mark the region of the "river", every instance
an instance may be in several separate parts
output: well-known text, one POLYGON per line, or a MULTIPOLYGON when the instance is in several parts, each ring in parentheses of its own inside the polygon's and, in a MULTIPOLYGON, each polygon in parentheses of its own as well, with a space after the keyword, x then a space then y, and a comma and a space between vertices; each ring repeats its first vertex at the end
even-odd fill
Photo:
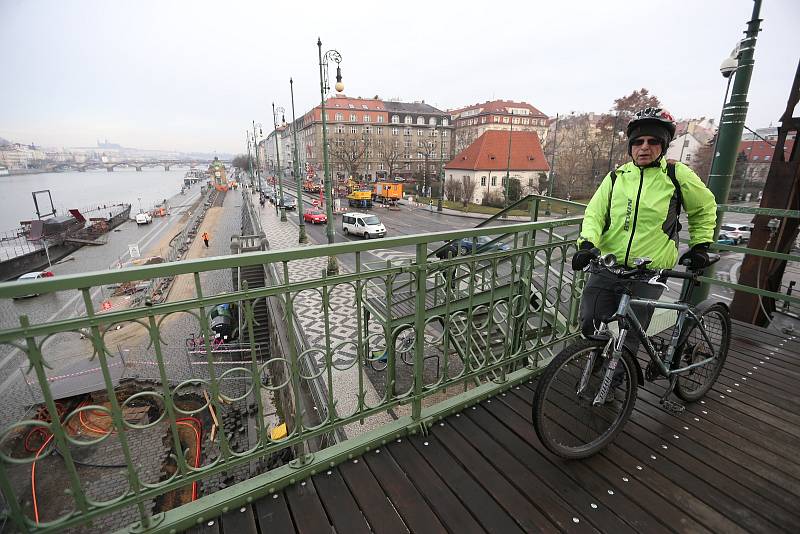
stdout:
MULTIPOLYGON (((36 219, 36 213, 31 192, 50 189, 54 207, 60 215, 73 208, 82 209, 94 205, 124 202, 132 204, 132 213, 138 212, 140 207, 146 210, 179 192, 187 169, 181 168, 165 171, 161 169, 146 168, 140 172, 130 169, 117 169, 113 172, 101 171, 45 173, 37 174, 0 176, 0 189, 2 196, 0 215, 0 233, 17 228, 22 220, 36 219)), ((41 212, 49 208, 49 203, 43 195, 38 197, 41 212)))

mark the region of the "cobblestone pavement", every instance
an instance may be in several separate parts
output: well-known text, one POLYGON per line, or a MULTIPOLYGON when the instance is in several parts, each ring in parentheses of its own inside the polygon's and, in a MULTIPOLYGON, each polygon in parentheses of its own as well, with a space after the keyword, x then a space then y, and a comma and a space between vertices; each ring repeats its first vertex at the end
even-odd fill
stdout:
MULTIPOLYGON (((348 284, 338 285, 329 292, 330 304, 327 327, 330 338, 331 358, 333 365, 333 393, 338 415, 344 417, 356 412, 358 405, 359 366, 356 361, 356 343, 358 327, 356 312, 354 287, 348 284)), ((318 367, 323 368, 326 349, 326 326, 321 293, 317 291, 305 291, 294 296, 294 306, 309 349, 301 357, 312 358, 318 367)), ((298 244, 298 226, 291 221, 281 222, 273 205, 268 204, 259 210, 262 228, 266 235, 271 250, 318 245, 309 236, 309 243, 302 245, 298 244)), ((288 264, 289 282, 297 282, 314 278, 320 278, 327 265, 327 256, 313 259, 293 261, 288 264)), ((389 414, 380 414, 365 420, 364 425, 349 425, 345 430, 346 436, 351 437, 378 427, 393 419, 389 414)), ((379 404, 381 399, 368 374, 363 373, 366 405, 371 406, 379 404)), ((377 323, 370 325, 370 332, 381 332, 377 323)), ((381 380, 384 375, 371 378, 381 380)), ((340 262, 340 270, 344 268, 340 262)))

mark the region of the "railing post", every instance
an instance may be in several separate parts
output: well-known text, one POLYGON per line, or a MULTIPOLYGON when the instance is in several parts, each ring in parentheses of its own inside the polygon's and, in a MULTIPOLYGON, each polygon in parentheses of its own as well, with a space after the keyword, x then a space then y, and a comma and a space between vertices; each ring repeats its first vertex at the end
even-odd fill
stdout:
POLYGON ((415 330, 414 377, 412 413, 412 418, 417 421, 421 416, 424 362, 424 335, 426 315, 426 298, 427 248, 425 243, 419 243, 416 247, 416 263, 415 330))

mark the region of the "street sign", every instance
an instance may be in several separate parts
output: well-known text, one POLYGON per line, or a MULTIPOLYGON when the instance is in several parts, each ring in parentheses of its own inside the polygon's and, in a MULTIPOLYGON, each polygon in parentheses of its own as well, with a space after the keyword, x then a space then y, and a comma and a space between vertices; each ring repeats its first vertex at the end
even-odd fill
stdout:
POLYGON ((138 244, 130 244, 128 245, 129 253, 131 259, 136 259, 141 257, 138 244))

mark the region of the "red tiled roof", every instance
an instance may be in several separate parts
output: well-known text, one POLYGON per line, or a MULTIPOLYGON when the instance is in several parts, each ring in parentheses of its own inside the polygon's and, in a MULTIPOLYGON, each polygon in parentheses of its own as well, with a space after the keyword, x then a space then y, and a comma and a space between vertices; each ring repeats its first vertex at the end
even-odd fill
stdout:
POLYGON ((516 102, 509 100, 494 100, 475 104, 447 111, 453 116, 459 115, 468 110, 481 109, 481 112, 475 115, 491 113, 496 113, 509 114, 506 108, 524 108, 529 110, 531 117, 546 118, 547 116, 536 108, 526 102, 516 102))
POLYGON ((504 170, 509 166, 510 170, 519 171, 549 171, 549 166, 544 155, 538 136, 535 132, 523 131, 488 130, 446 165, 445 169, 480 170, 504 170), (511 135, 511 154, 510 165, 508 162, 509 135, 511 135))
MULTIPOLYGON (((770 144, 762 140, 754 140, 750 141, 741 141, 739 151, 740 153, 744 153, 748 162, 756 162, 771 161, 775 154, 775 142, 770 144)), ((787 139, 785 143, 785 153, 784 151, 787 160, 795 141, 787 139)))

